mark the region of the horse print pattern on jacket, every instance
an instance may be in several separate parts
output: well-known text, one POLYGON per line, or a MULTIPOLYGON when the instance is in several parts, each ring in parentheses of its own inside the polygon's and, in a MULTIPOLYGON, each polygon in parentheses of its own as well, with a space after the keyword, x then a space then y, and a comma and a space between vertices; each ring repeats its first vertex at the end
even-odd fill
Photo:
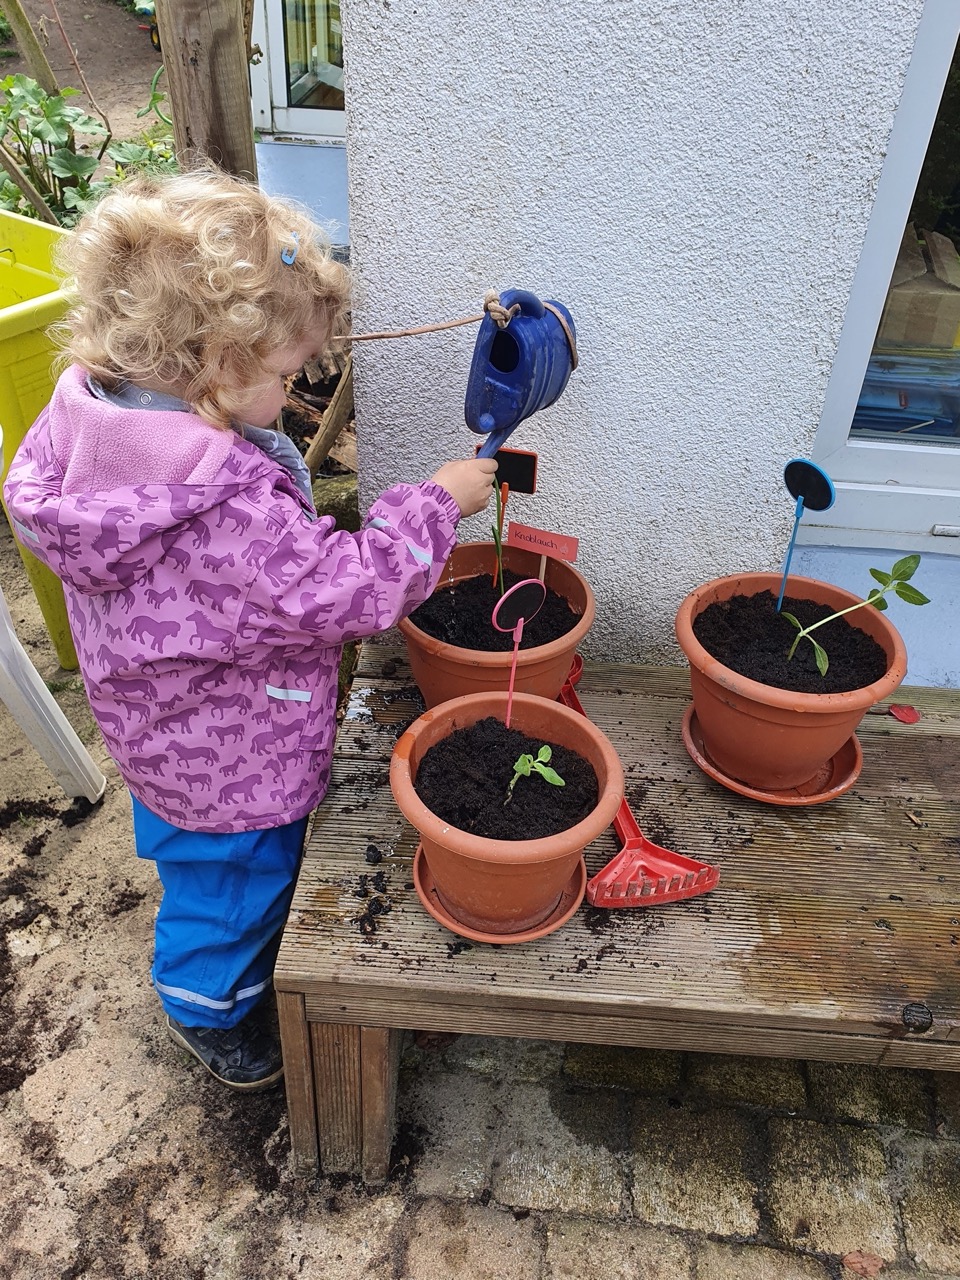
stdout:
POLYGON ((343 642, 383 631, 427 599, 454 544, 459 510, 447 491, 432 482, 396 485, 376 500, 359 534, 336 530, 331 517, 318 519, 286 470, 235 432, 217 430, 189 412, 139 411, 100 400, 88 391, 85 372, 73 366, 61 377, 50 405, 31 428, 11 466, 4 492, 18 538, 63 580, 68 614, 90 703, 111 754, 131 791, 148 808, 174 825, 200 831, 226 832, 283 825, 311 812, 326 791, 333 746, 339 663, 343 642))

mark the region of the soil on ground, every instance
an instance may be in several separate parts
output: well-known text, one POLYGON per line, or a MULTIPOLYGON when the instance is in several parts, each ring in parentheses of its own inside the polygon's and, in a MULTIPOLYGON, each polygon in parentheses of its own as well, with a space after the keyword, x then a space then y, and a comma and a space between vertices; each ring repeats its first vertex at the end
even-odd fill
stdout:
POLYGON ((883 677, 887 667, 886 653, 877 642, 845 618, 837 618, 818 628, 813 635, 828 655, 829 665, 823 676, 817 667, 813 645, 805 638, 801 639, 791 660, 786 657, 799 631, 783 614, 792 613, 805 628, 835 612, 831 607, 785 595, 780 614, 776 608, 776 597, 769 591, 750 596, 740 595, 710 605, 694 620, 693 631, 700 644, 714 657, 737 673, 769 686, 805 693, 838 693, 862 688, 883 677))
MULTIPOLYGON (((501 597, 499 585, 494 586, 492 572, 438 590, 410 615, 410 620, 423 631, 440 641, 463 648, 492 652, 510 652, 513 647, 513 633, 495 630, 491 620, 494 609, 501 597)), ((520 649, 529 649, 558 639, 573 629, 578 619, 562 596, 547 589, 546 599, 534 617, 525 621, 520 649)), ((520 575, 504 569, 504 591, 524 580, 520 575)))
POLYGON ((491 716, 466 729, 456 731, 426 752, 416 774, 415 790, 426 806, 436 815, 460 830, 493 839, 518 840, 543 838, 568 829, 583 820, 596 806, 598 798, 597 778, 591 766, 579 754, 559 745, 531 738, 491 716), (508 801, 507 796, 516 763, 523 754, 536 758, 544 744, 552 749, 548 765, 563 781, 563 786, 546 781, 537 771, 519 778, 508 801))

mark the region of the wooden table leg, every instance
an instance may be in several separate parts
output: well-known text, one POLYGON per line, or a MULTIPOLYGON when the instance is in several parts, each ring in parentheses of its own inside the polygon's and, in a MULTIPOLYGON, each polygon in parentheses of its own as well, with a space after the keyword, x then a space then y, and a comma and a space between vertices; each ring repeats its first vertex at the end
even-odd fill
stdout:
POLYGON ((398 1066, 402 1032, 393 1029, 361 1027, 362 1156, 362 1177, 366 1184, 382 1184, 387 1178, 394 1135, 398 1066))
POLYGON ((303 994, 278 991, 276 995, 291 1141, 292 1160, 295 1173, 299 1176, 315 1174, 319 1167, 319 1157, 312 1056, 303 994))
POLYGON ((309 1028, 312 1052, 320 1168, 322 1173, 360 1174, 362 1165, 361 1028, 357 1025, 311 1022, 309 1028))

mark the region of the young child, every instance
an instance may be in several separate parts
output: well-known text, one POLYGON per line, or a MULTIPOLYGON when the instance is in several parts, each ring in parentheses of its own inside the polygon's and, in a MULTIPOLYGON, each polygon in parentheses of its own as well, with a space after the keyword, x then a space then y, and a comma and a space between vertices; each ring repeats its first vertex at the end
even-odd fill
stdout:
POLYGON ((69 367, 16 455, 4 490, 18 538, 61 577, 90 706, 132 797, 137 854, 155 860, 162 887, 152 973, 171 1037, 227 1086, 245 1091, 269 1087, 283 1074, 279 1046, 257 1007, 269 991, 278 940, 290 902, 308 816, 326 793, 334 738, 338 671, 342 642, 384 631, 428 597, 452 548, 458 520, 487 506, 496 464, 476 459, 448 462, 423 484, 398 484, 375 501, 359 534, 335 530, 332 518, 316 518, 306 467, 290 440, 270 429, 285 402, 284 380, 327 346, 348 300, 348 278, 305 213, 221 173, 202 171, 164 179, 138 178, 120 184, 83 218, 65 246, 63 266, 74 279, 76 302, 64 325, 69 367))

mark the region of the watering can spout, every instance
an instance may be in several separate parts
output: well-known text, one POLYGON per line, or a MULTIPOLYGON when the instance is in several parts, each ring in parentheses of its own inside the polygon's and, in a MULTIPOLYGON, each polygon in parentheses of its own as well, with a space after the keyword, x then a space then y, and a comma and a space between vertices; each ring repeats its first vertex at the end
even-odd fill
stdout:
POLYGON ((530 291, 515 289, 503 292, 498 300, 503 311, 514 313, 498 323, 488 310, 479 328, 465 399, 465 420, 471 431, 488 436, 478 453, 482 456, 492 456, 521 421, 558 400, 577 362, 575 326, 568 310, 557 301, 542 301, 530 291))

